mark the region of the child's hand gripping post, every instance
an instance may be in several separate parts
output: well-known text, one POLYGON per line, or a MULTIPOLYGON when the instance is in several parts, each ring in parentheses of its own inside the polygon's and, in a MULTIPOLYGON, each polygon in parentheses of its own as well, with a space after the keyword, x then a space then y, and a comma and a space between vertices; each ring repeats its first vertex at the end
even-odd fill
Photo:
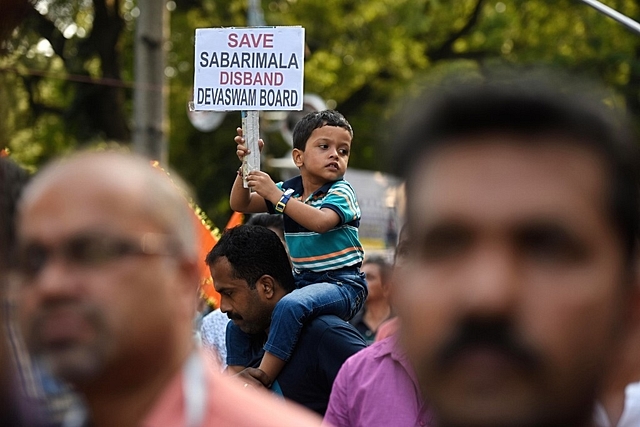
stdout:
POLYGON ((259 137, 259 111, 242 111, 242 131, 244 138, 245 146, 247 150, 242 158, 242 169, 243 187, 248 189, 247 176, 250 172, 260 170, 260 154, 261 148, 259 137))

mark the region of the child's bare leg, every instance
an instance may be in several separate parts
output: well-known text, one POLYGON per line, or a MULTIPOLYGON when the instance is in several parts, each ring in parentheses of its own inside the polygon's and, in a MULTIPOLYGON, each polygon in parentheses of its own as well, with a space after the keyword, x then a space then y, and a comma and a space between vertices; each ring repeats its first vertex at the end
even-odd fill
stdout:
POLYGON ((268 383, 263 384, 267 387, 270 387, 273 382, 282 370, 286 364, 285 361, 268 352, 265 352, 259 367, 259 369, 265 373, 268 378, 268 383))
POLYGON ((245 369, 245 367, 240 365, 230 365, 226 367, 226 372, 231 375, 234 375, 241 372, 241 371, 245 369))

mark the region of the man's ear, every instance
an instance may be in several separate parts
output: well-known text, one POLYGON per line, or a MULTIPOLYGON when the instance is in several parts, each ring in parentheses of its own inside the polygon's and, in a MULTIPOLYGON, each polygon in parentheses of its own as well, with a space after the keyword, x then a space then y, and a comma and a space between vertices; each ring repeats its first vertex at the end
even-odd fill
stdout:
POLYGON ((272 299, 275 294, 275 288, 277 285, 273 277, 265 274, 258 279, 256 286, 257 290, 268 299, 272 299))
POLYGON ((292 151, 292 158, 296 167, 300 168, 304 163, 304 153, 301 149, 294 148, 292 151))
POLYGON ((195 310, 199 295, 200 273, 198 263, 194 260, 185 258, 178 261, 176 281, 178 282, 178 286, 176 289, 180 295, 180 300, 184 300, 189 307, 189 310, 195 310))

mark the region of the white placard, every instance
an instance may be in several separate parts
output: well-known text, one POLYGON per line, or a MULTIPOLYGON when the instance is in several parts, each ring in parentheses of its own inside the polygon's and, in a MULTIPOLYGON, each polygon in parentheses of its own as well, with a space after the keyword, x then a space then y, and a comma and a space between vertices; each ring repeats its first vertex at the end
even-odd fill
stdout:
POLYGON ((229 111, 234 110, 301 110, 303 105, 304 55, 304 27, 252 27, 250 28, 210 28, 196 29, 195 48, 195 65, 193 106, 195 110, 229 111))

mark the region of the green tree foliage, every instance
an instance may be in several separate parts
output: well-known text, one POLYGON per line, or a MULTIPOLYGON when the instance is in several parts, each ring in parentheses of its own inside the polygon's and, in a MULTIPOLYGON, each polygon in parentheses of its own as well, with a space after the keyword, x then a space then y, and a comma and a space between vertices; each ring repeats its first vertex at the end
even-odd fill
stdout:
POLYGON ((130 136, 125 78, 128 67, 122 62, 122 48, 125 41, 125 8, 119 0, 35 1, 21 28, 5 46, 5 55, 0 61, 0 82, 4 96, 0 107, 3 117, 7 117, 2 134, 11 136, 6 142, 20 161, 36 165, 54 155, 84 143, 107 140, 127 142, 130 136))
MULTIPOLYGON (((481 74, 485 65, 500 62, 526 64, 545 63, 605 80, 622 95, 609 101, 622 102, 640 118, 640 37, 577 0, 559 0, 264 0, 262 4, 267 25, 302 25, 306 30, 305 92, 318 94, 346 115, 356 129, 351 166, 368 169, 384 169, 385 160, 381 153, 381 142, 394 136, 379 125, 390 117, 398 105, 426 82, 435 82, 452 71, 481 74)), ((6 54, 0 60, 0 135, 9 135, 0 145, 8 145, 18 160, 34 167, 53 155, 81 145, 130 139, 133 69, 133 33, 137 10, 134 0, 38 0, 28 19, 7 45, 6 54)), ((192 95, 194 30, 199 27, 246 26, 247 0, 176 0, 167 4, 171 12, 171 38, 167 46, 170 132, 170 162, 196 189, 201 205, 219 226, 230 216, 227 197, 238 166, 232 139, 240 122, 239 112, 228 113, 220 128, 208 133, 198 132, 187 119, 187 104, 192 95)), ((264 120, 262 132, 267 143, 264 155, 274 157, 284 156, 289 148, 280 133, 278 121, 264 120)), ((605 0, 606 4, 633 18, 640 19, 640 0, 605 0)), ((278 171, 269 171, 277 179, 278 171)))

